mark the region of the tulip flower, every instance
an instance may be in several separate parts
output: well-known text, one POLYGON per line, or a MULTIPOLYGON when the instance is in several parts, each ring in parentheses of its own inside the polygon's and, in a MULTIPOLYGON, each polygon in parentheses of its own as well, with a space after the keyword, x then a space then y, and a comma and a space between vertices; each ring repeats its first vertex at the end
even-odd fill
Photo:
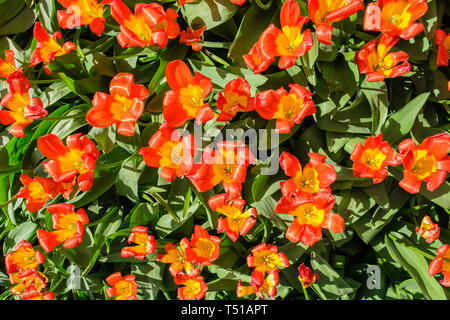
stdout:
POLYGON ((22 198, 26 199, 26 203, 27 209, 31 212, 36 212, 42 208, 45 204, 48 199, 54 199, 57 194, 57 190, 56 183, 50 178, 46 178, 36 177, 33 179, 24 174, 21 173, 20 180, 24 186, 18 193, 14 198, 22 198))
POLYGON ((281 182, 281 188, 284 196, 290 196, 298 192, 299 190, 313 194, 317 194, 319 192, 324 192, 331 193, 330 185, 335 182, 337 177, 335 168, 330 164, 325 163, 326 159, 326 156, 316 153, 309 153, 310 160, 303 169, 298 159, 288 152, 283 152, 280 157, 280 164, 286 175, 292 177, 286 181, 281 182))
POLYGON ((355 56, 355 63, 358 65, 360 73, 364 73, 367 74, 367 81, 371 82, 382 81, 386 78, 393 78, 398 77, 410 71, 411 67, 408 60, 409 57, 407 53, 402 51, 388 53, 398 41, 399 37, 393 37, 383 34, 377 43, 376 39, 371 41, 364 46, 362 50, 358 51, 355 56))
POLYGON ((268 69, 269 65, 276 60, 275 59, 274 57, 267 57, 262 54, 261 44, 259 40, 258 42, 254 44, 250 51, 247 54, 243 55, 244 62, 246 63, 247 67, 253 70, 254 74, 258 74, 268 69))
POLYGON ((277 293, 277 289, 276 287, 279 283, 279 276, 277 271, 272 271, 268 276, 264 278, 263 284, 260 286, 250 285, 252 286, 243 286, 241 280, 238 281, 237 289, 236 291, 237 297, 242 297, 250 295, 254 293, 261 299, 264 299, 266 293, 270 298, 274 298, 277 293))
POLYGON ((48 280, 43 273, 39 272, 35 270, 28 270, 30 271, 20 277, 18 273, 14 273, 10 275, 10 281, 14 286, 10 288, 10 292, 16 295, 21 295, 29 286, 33 287, 36 291, 41 292, 43 288, 45 288, 47 284, 48 280))
POLYGON ((167 82, 172 90, 166 92, 163 102, 163 116, 168 125, 172 127, 177 127, 181 126, 187 121, 195 118, 197 124, 205 123, 214 117, 214 112, 204 100, 210 93, 212 89, 212 84, 210 79, 197 72, 196 71, 193 78, 189 68, 182 60, 173 60, 167 66, 165 72, 167 82))
POLYGON ((31 86, 25 77, 22 71, 18 70, 9 75, 7 79, 7 82, 9 86, 9 93, 6 94, 0 102, 0 105, 5 107, 10 110, 0 110, 0 123, 4 125, 12 125, 10 129, 12 135, 18 137, 25 137, 24 129, 34 121, 32 120, 48 116, 48 111, 43 108, 43 104, 41 100, 37 98, 30 98, 29 93, 31 86))
POLYGON ((219 245, 221 241, 221 239, 215 236, 211 236, 208 232, 199 225, 194 225, 194 232, 191 237, 190 247, 186 248, 186 259, 190 262, 199 264, 199 266, 208 266, 219 257, 219 253, 220 249, 219 245))
POLYGON ((57 229, 51 232, 41 229, 37 230, 36 235, 42 248, 48 253, 53 251, 56 246, 62 243, 64 248, 74 248, 80 245, 83 241, 84 229, 84 225, 89 224, 89 219, 84 209, 79 209, 76 213, 74 204, 62 203, 54 204, 47 207, 47 211, 51 214, 53 223, 53 229, 57 229))
POLYGON ((144 101, 148 96, 148 90, 142 84, 135 84, 133 75, 129 73, 118 73, 112 80, 110 84, 110 95, 105 93, 100 92, 96 92, 92 101, 93 106, 86 115, 87 122, 95 127, 104 128, 115 124, 118 133, 127 136, 133 136, 135 132, 135 124, 144 111, 144 101))
POLYGON ((268 60, 269 58, 278 56, 280 57, 278 65, 279 69, 286 69, 295 65, 298 57, 302 56, 313 47, 313 39, 311 31, 308 29, 303 32, 301 32, 303 25, 309 21, 309 17, 300 16, 300 9, 298 3, 294 0, 286 0, 283 5, 280 14, 281 30, 272 24, 261 34, 259 42, 260 41, 261 52, 264 57, 264 60, 268 60))
POLYGON ((419 235, 425 239, 427 243, 431 243, 439 238, 440 234, 440 228, 437 224, 433 223, 433 222, 429 216, 425 216, 422 221, 420 227, 416 227, 416 231, 419 235))
POLYGON ((431 277, 441 272, 444 278, 439 281, 442 285, 446 287, 450 287, 450 245, 444 244, 436 251, 437 255, 431 262, 429 266, 428 272, 431 277))
POLYGON ((148 235, 148 227, 138 226, 132 228, 132 234, 129 236, 128 241, 129 244, 134 243, 138 246, 126 247, 122 248, 121 253, 121 257, 134 257, 137 259, 144 260, 147 254, 155 252, 156 248, 156 241, 153 235, 148 235))
POLYGON ((319 275, 313 272, 310 268, 306 267, 303 263, 299 266, 298 272, 299 270, 299 274, 298 278, 302 285, 305 289, 319 280, 319 275))
POLYGON ((349 17, 359 11, 363 9, 363 4, 361 0, 335 0, 331 1, 327 0, 308 0, 308 11, 311 19, 316 25, 316 33, 318 41, 327 45, 331 44, 333 27, 332 23, 341 21, 349 17))
POLYGON ((225 218, 220 217, 218 221, 218 232, 221 233, 225 232, 231 240, 235 242, 239 237, 239 235, 245 236, 256 222, 257 212, 255 208, 251 208, 244 212, 245 200, 243 199, 236 199, 229 203, 226 194, 219 194, 209 199, 208 203, 212 210, 223 214, 227 217, 225 218))
POLYGON ((55 295, 51 292, 39 292, 32 286, 28 286, 22 294, 21 297, 22 300, 55 300, 55 295))
POLYGON ((4 78, 7 79, 9 75, 16 71, 14 50, 9 50, 9 49, 5 51, 5 59, 4 61, 1 57, 0 60, 0 78, 4 78))
POLYGON ((33 34, 37 42, 36 47, 31 56, 30 65, 28 66, 32 67, 35 66, 41 62, 45 64, 44 69, 47 74, 53 75, 48 66, 48 62, 53 61, 56 56, 61 56, 66 54, 76 49, 75 43, 69 42, 65 42, 62 47, 57 40, 62 38, 61 32, 55 32, 51 37, 43 27, 39 21, 35 23, 33 34))
POLYGON ((184 31, 181 31, 180 34, 179 43, 183 43, 188 46, 191 46, 194 51, 198 51, 202 50, 203 46, 197 43, 197 42, 201 41, 202 36, 206 26, 204 26, 200 28, 196 30, 195 30, 189 27, 184 31))
POLYGON ((188 177, 199 192, 204 192, 211 189, 221 182, 226 192, 228 200, 234 200, 241 196, 242 185, 245 181, 247 167, 256 162, 250 150, 240 141, 222 141, 217 144, 217 149, 212 149, 207 146, 202 155, 202 162, 194 173, 188 177))
POLYGON ((142 155, 146 164, 151 167, 161 167, 161 175, 166 181, 171 182, 177 177, 188 175, 194 167, 194 156, 197 152, 197 148, 193 134, 182 137, 179 131, 170 127, 167 123, 163 123, 158 130, 152 137, 149 142, 149 146, 140 149, 138 154, 142 155))
POLYGON ((59 195, 61 193, 66 200, 70 199, 71 193, 72 193, 74 188, 76 185, 76 179, 71 180, 73 181, 67 182, 57 182, 56 185, 56 189, 59 195))
POLYGON ((335 233, 343 232, 345 228, 343 219, 340 215, 329 212, 334 207, 335 197, 328 193, 319 193, 314 196, 309 193, 301 192, 294 197, 282 197, 275 207, 275 212, 281 214, 289 214, 294 216, 294 219, 286 232, 286 238, 293 242, 301 242, 307 246, 311 246, 322 238, 322 228, 326 228, 335 233))
POLYGON ((377 0, 377 3, 370 3, 366 8, 364 20, 364 30, 377 31, 381 32, 392 37, 397 36, 403 39, 407 40, 414 37, 425 29, 424 27, 420 22, 414 22, 424 15, 428 9, 428 5, 426 4, 426 0, 377 0))
POLYGON ((176 11, 170 8, 165 11, 163 7, 157 3, 140 3, 136 4, 133 15, 129 8, 120 0, 112 0, 110 4, 112 17, 120 24, 120 33, 117 37, 119 44, 123 47, 132 47, 136 46, 143 47, 157 45, 164 49, 167 45, 168 39, 175 39, 180 34, 180 28, 176 21, 178 15, 176 11))
POLYGON ((111 287, 106 288, 106 293, 110 298, 114 298, 114 300, 138 300, 137 295, 136 297, 137 291, 137 284, 135 280, 135 276, 130 274, 122 277, 121 272, 116 272, 107 277, 106 281, 111 287))
POLYGON ((192 3, 197 1, 195 0, 177 0, 178 5, 181 6, 185 5, 187 3, 192 3))
POLYGON ((245 2, 247 0, 231 0, 232 3, 237 5, 242 6, 245 2))
POLYGON ((380 132, 376 137, 368 137, 364 143, 365 144, 358 143, 355 147, 350 157, 353 162, 353 172, 356 177, 363 178, 372 178, 374 184, 382 182, 386 177, 388 173, 386 166, 392 166, 401 165, 403 158, 403 156, 395 152, 391 147, 387 141, 383 141, 383 137, 380 132))
POLYGON ((167 243, 165 246, 166 255, 158 252, 156 261, 164 263, 170 263, 169 271, 173 277, 180 273, 184 270, 189 274, 195 273, 197 269, 194 268, 193 264, 189 262, 186 258, 186 249, 190 247, 190 244, 188 238, 183 238, 180 242, 180 250, 177 249, 173 243, 167 243))
MULTIPOLYGON (((34 250, 31 243, 30 243, 22 239, 16 246, 13 251, 7 254, 5 258, 5 264, 7 272, 11 278, 11 274, 17 273, 17 276, 22 278, 28 274, 30 270, 32 271, 37 269, 38 265, 44 263, 45 259, 44 255, 38 250, 34 250)), ((16 276, 12 276, 14 280, 16 276)))
POLYGON ((296 84, 289 84, 290 90, 288 93, 283 87, 277 90, 267 90, 256 94, 255 101, 255 108, 259 115, 266 120, 277 119, 276 124, 276 132, 282 134, 286 134, 290 133, 293 126, 302 122, 305 117, 314 114, 316 111, 314 101, 310 98, 313 94, 303 87, 296 84))
POLYGON ((180 287, 177 292, 180 300, 201 300, 205 295, 208 289, 207 285, 204 281, 202 276, 198 275, 192 276, 185 274, 177 274, 174 278, 174 283, 178 285, 182 285, 185 287, 180 287))
POLYGON ((57 10, 57 18, 60 27, 64 29, 70 29, 84 25, 89 25, 91 31, 97 35, 101 35, 105 28, 104 24, 106 20, 103 15, 105 5, 110 3, 112 0, 102 0, 99 4, 97 0, 57 0, 66 10, 57 10))
POLYGON ((427 182, 427 188, 430 192, 436 190, 444 181, 450 169, 450 158, 448 155, 450 148, 450 135, 447 133, 441 133, 427 138, 418 146, 411 138, 401 142, 398 148, 403 157, 404 176, 399 185, 408 192, 414 194, 419 192, 422 180, 427 182))
MULTIPOLYGON (((435 37, 435 43, 438 49, 437 58, 437 65, 440 66, 448 66, 449 55, 450 49, 450 35, 448 35, 442 30, 436 30, 435 37)), ((1 68, 1 62, 0 64, 0 70, 1 68)))
POLYGON ((217 107, 221 112, 217 118, 217 121, 229 121, 235 117, 238 112, 249 112, 254 110, 254 99, 251 95, 249 83, 244 79, 238 76, 237 78, 228 82, 223 93, 221 92, 218 93, 217 103, 217 107))
POLYGON ((80 133, 78 133, 68 137, 66 140, 67 146, 63 144, 62 140, 54 134, 49 134, 39 137, 37 141, 37 145, 41 153, 51 161, 44 161, 44 167, 51 177, 57 182, 73 182, 75 178, 78 174, 77 182, 83 192, 89 190, 92 186, 94 175, 95 164, 99 155, 99 151, 93 142, 88 138, 80 133))
POLYGON ((278 272, 278 267, 289 267, 289 262, 285 254, 281 252, 278 253, 278 246, 262 243, 251 250, 251 253, 247 257, 247 265, 250 267, 255 267, 255 268, 251 276, 251 285, 257 288, 261 287, 264 282, 264 277, 265 273, 270 274, 274 272, 278 272))

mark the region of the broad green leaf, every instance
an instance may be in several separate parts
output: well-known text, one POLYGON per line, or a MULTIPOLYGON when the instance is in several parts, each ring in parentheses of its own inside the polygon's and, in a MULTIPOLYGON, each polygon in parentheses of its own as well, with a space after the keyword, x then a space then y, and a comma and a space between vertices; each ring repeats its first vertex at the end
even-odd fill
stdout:
POLYGON ((7 234, 4 240, 3 245, 3 254, 4 256, 14 249, 19 242, 23 240, 30 241, 32 237, 34 237, 35 233, 38 228, 37 224, 30 221, 27 221, 20 224, 7 234))

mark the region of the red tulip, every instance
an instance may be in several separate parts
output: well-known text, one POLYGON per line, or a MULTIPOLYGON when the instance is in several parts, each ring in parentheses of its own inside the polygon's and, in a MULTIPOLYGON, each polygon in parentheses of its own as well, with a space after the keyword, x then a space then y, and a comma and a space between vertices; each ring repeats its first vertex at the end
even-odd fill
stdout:
POLYGON ((207 285, 204 281, 202 276, 198 275, 194 276, 185 274, 177 274, 174 278, 175 284, 180 285, 184 285, 184 287, 178 288, 178 296, 180 300, 201 300, 205 295, 208 289, 207 285))
POLYGON ((398 41, 399 37, 392 37, 386 34, 383 34, 377 43, 376 39, 371 41, 365 45, 363 49, 357 52, 355 56, 355 63, 358 65, 360 73, 367 73, 367 81, 371 82, 382 81, 386 78, 393 78, 398 77, 406 73, 410 72, 411 67, 408 60, 409 56, 406 52, 400 51, 388 53, 398 41))
POLYGON ((439 238, 440 234, 440 228, 437 224, 433 223, 433 222, 429 216, 425 216, 422 221, 420 227, 416 227, 416 231, 419 235, 425 239, 427 243, 431 243, 439 238))
POLYGON ((5 50, 5 59, 4 61, 1 57, 0 60, 0 77, 3 78, 7 79, 9 75, 16 71, 14 51, 7 49, 9 50, 5 50))
POLYGON ((37 269, 38 265, 44 263, 46 257, 38 250, 34 250, 32 244, 24 240, 22 240, 15 246, 14 250, 6 255, 5 260, 6 271, 10 276, 16 273, 18 277, 22 278, 29 274, 30 271, 34 271, 37 269))
POLYGON ((106 281, 111 287, 106 288, 106 293, 110 298, 114 298, 114 300, 138 300, 137 295, 136 297, 137 291, 137 284, 135 280, 135 276, 130 274, 123 277, 121 276, 121 272, 117 272, 110 275, 106 280, 106 281))
POLYGON ((275 59, 274 57, 267 57, 262 54, 261 44, 259 40, 258 42, 254 44, 250 51, 247 54, 243 55, 244 62, 246 63, 247 67, 251 69, 256 74, 258 74, 268 69, 269 65, 276 60, 275 59))
POLYGON ((20 179, 24 186, 15 197, 18 198, 22 198, 26 199, 26 203, 27 209, 31 212, 36 212, 44 206, 48 199, 54 199, 57 194, 57 186, 53 179, 47 178, 36 177, 33 179, 24 174, 21 174, 20 179))
POLYGON ((197 42, 201 41, 202 36, 206 26, 204 26, 200 28, 196 30, 195 30, 189 27, 184 31, 181 31, 179 41, 179 43, 183 43, 188 46, 191 46, 194 51, 200 51, 204 47, 197 43, 197 42))
POLYGON ((298 269, 299 273, 299 274, 298 278, 302 285, 305 289, 319 280, 319 275, 315 273, 309 268, 307 267, 302 263, 298 269))
POLYGON ((247 263, 249 267, 253 267, 255 268, 251 276, 251 285, 257 287, 261 287, 264 282, 264 277, 265 273, 270 274, 274 272, 278 272, 278 267, 289 267, 289 262, 285 254, 281 252, 278 252, 278 246, 262 243, 251 250, 251 254, 247 255, 247 263))
POLYGON ((157 261, 164 263, 170 263, 169 271, 173 277, 185 270, 187 274, 193 274, 198 272, 198 269, 195 269, 192 263, 187 260, 186 255, 186 249, 190 247, 189 239, 183 238, 180 242, 180 250, 177 249, 173 243, 167 243, 164 248, 167 254, 157 253, 157 261))
POLYGON ((261 299, 264 299, 266 293, 270 298, 274 298, 277 292, 277 288, 276 288, 279 283, 279 276, 277 270, 271 272, 268 276, 264 278, 263 284, 260 286, 253 285, 249 286, 243 286, 241 280, 238 281, 237 289, 236 291, 237 297, 242 297, 250 295, 254 293, 261 299))
POLYGON ((86 115, 87 122, 95 127, 104 128, 116 124, 117 133, 127 136, 133 136, 135 132, 135 124, 144 111, 144 101, 148 96, 148 90, 142 84, 135 84, 133 75, 129 73, 118 73, 112 80, 110 84, 110 95, 99 92, 95 94, 92 102, 93 106, 86 115))
POLYGON ((251 88, 247 81, 241 77, 237 77, 237 78, 228 82, 225 88, 223 93, 221 92, 218 93, 217 103, 217 107, 221 112, 217 118, 217 121, 229 121, 235 117, 238 112, 249 112, 254 110, 254 99, 251 95, 251 88))
MULTIPOLYGON (((438 48, 437 59, 437 65, 440 66, 448 66, 449 55, 450 49, 450 35, 448 35, 442 30, 436 30, 435 37, 435 43, 438 48)), ((0 67, 1 69, 1 64, 0 67)))
POLYGON ((208 266, 219 257, 219 253, 220 249, 219 245, 221 241, 221 239, 215 236, 211 236, 208 232, 199 225, 194 225, 194 232, 191 237, 190 247, 186 248, 186 259, 190 262, 199 264, 199 266, 208 266))
POLYGON ((424 30, 424 26, 420 23, 414 22, 424 15, 428 9, 428 5, 426 4, 426 0, 377 0, 377 3, 371 3, 367 6, 364 19, 364 30, 379 31, 386 35, 394 37, 397 36, 403 39, 407 40, 415 36, 424 30))
POLYGON ((431 262, 429 266, 428 272, 431 277, 441 272, 444 278, 439 282, 446 287, 450 287, 450 245, 444 244, 436 251, 437 255, 431 262))
POLYGON ((399 152, 404 156, 403 160, 404 176, 399 184, 402 188, 411 193, 418 193, 420 189, 422 180, 427 182, 427 188, 430 192, 436 190, 444 181, 450 169, 450 158, 448 155, 450 148, 450 135, 446 133, 442 133, 426 138, 418 147, 412 139, 408 139, 399 144, 399 152))
POLYGON ((313 94, 303 87, 296 84, 289 84, 290 90, 288 93, 283 87, 277 90, 267 90, 257 94, 255 98, 255 109, 261 117, 268 120, 273 119, 277 119, 276 126, 276 132, 282 134, 290 133, 293 126, 302 122, 305 117, 314 114, 316 111, 315 105, 312 99, 310 98, 313 94))
POLYGON ((148 227, 138 226, 132 228, 132 234, 129 236, 128 241, 129 244, 134 243, 138 246, 126 247, 122 248, 121 253, 121 257, 134 257, 140 260, 144 260, 147 254, 154 253, 156 249, 156 241, 153 235, 148 235, 148 227))

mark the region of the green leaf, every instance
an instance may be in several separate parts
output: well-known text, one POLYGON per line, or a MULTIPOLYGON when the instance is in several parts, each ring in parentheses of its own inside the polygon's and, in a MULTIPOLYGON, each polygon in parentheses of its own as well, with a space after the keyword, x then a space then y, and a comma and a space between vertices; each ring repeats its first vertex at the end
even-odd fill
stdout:
POLYGON ((19 242, 23 240, 30 241, 33 236, 34 238, 35 233, 38 228, 37 224, 30 221, 27 221, 20 224, 7 234, 4 241, 3 246, 3 254, 4 256, 14 249, 19 242))
POLYGON ((428 275, 428 264, 425 258, 418 253, 390 239, 386 233, 385 238, 386 246, 392 258, 404 268, 413 278, 419 286, 426 299, 437 300, 446 300, 446 296, 442 287, 435 278, 428 275))
POLYGON ((380 131, 386 120, 388 113, 388 109, 389 103, 387 89, 385 82, 381 81, 377 82, 373 82, 363 81, 361 88, 369 103, 371 109, 372 115, 372 124, 371 135, 377 135, 380 131))
POLYGON ((388 119, 382 129, 383 138, 391 144, 393 144, 405 136, 410 132, 419 113, 429 97, 430 93, 423 93, 416 97, 410 101, 402 108, 398 111, 392 114, 388 119))
POLYGON ((8 35, 17 34, 26 31, 32 27, 37 17, 35 10, 26 7, 16 16, 10 20, 6 23, 0 26, 0 35, 8 35))
POLYGON ((194 29, 198 29, 201 27, 206 26, 206 30, 208 30, 218 26, 222 24, 233 17, 237 10, 237 6, 226 0, 205 0, 200 2, 192 3, 186 3, 183 7, 183 15, 187 22, 190 27, 194 29))

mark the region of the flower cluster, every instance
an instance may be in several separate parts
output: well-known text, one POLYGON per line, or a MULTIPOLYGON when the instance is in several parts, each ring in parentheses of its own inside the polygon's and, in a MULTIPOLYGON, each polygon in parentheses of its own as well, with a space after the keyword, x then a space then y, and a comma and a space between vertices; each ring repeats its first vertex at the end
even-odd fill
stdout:
POLYGON ((44 255, 37 249, 33 249, 32 244, 22 239, 16 246, 13 251, 7 254, 5 258, 5 263, 10 282, 13 286, 10 288, 10 292, 18 296, 23 300, 54 300, 55 298, 54 294, 49 291, 42 291, 47 287, 48 279, 44 274, 38 270, 39 265, 44 263, 45 259, 44 255))

